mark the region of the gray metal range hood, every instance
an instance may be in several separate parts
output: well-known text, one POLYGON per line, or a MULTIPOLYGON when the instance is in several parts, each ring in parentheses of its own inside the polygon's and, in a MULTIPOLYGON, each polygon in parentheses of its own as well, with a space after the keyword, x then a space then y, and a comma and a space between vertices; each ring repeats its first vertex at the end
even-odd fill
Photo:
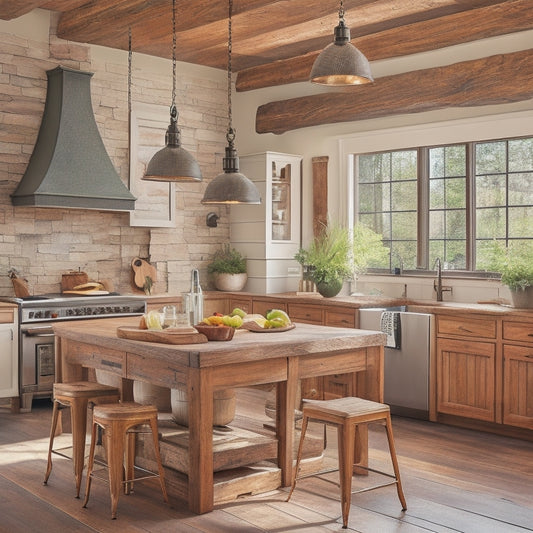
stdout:
POLYGON ((11 196, 13 205, 24 206, 90 209, 116 211, 132 211, 135 207, 135 198, 121 180, 107 153, 96 124, 91 101, 90 86, 91 73, 60 67, 47 71, 48 87, 45 108, 36 144, 25 173, 16 190, 11 196))

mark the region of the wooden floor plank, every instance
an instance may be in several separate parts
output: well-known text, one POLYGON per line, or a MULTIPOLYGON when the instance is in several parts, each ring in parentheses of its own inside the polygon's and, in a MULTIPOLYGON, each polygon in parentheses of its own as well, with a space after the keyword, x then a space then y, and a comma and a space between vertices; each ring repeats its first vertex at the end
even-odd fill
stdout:
MULTIPOLYGON (((120 497, 117 520, 111 520, 108 485, 98 480, 93 483, 88 509, 81 508, 81 501, 74 498, 74 485, 71 461, 54 457, 54 466, 48 486, 43 485, 51 410, 50 402, 36 400, 31 413, 12 414, 7 407, 0 410, 0 533, 78 531, 150 533, 188 532, 322 532, 341 531, 339 487, 320 478, 301 479, 289 503, 286 489, 253 496, 247 495, 228 503, 217 505, 214 512, 199 516, 190 513, 185 505, 170 507, 163 502, 159 488, 154 481, 136 484, 134 495, 120 497)), ((349 521, 349 531, 364 533, 523 533, 533 530, 533 446, 530 442, 412 419, 393 417, 393 424, 397 451, 408 510, 402 514, 394 486, 353 495, 349 521)), ((386 439, 382 428, 370 428, 370 458, 373 467, 391 471, 386 439)), ((253 391, 239 391, 238 398, 244 408, 239 413, 239 422, 247 416, 254 416, 253 401, 261 414, 254 419, 254 425, 264 421, 264 397, 253 391)), ((335 433, 328 433, 327 463, 336 464, 335 433)), ((364 484, 377 476, 371 474, 368 478, 354 477, 354 485, 364 484)), ((59 441, 69 442, 69 435, 62 435, 59 441)), ((337 473, 323 476, 336 481, 337 473)))

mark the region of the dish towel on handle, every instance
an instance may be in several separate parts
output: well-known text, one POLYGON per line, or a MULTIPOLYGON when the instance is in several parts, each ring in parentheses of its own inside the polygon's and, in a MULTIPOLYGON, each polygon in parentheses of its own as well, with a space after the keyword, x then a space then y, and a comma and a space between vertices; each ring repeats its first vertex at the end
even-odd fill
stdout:
POLYGON ((401 349, 401 323, 400 312, 394 311, 384 311, 381 316, 381 331, 387 335, 385 347, 396 349, 401 349))

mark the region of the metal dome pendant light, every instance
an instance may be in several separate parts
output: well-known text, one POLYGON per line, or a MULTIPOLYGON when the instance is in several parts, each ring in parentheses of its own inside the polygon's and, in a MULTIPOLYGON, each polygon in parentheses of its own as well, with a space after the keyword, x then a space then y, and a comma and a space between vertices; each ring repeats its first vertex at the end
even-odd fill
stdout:
POLYGON ((345 25, 344 16, 344 10, 343 1, 341 0, 339 11, 339 25, 335 27, 334 34, 334 42, 327 46, 318 56, 313 65, 310 76, 310 81, 314 83, 332 86, 342 86, 364 84, 374 82, 371 72, 369 63, 366 57, 354 46, 350 43, 350 29, 345 25))
POLYGON ((176 98, 176 0, 172 0, 172 72, 173 76, 172 97, 172 101, 170 109, 170 124, 166 132, 165 139, 166 146, 155 154, 147 165, 146 171, 142 179, 150 181, 163 181, 170 182, 193 181, 202 181, 202 176, 201 171, 197 162, 190 153, 181 146, 180 139, 180 131, 177 124, 178 118, 178 114, 175 102, 176 98))
POLYGON ((226 136, 228 145, 225 149, 225 156, 223 159, 223 168, 224 172, 216 176, 208 185, 201 203, 204 204, 261 204, 260 194, 255 184, 239 171, 239 159, 234 144, 236 134, 232 126, 231 83, 232 21, 233 0, 229 0, 228 35, 228 70, 227 74, 228 92, 228 128, 226 136))

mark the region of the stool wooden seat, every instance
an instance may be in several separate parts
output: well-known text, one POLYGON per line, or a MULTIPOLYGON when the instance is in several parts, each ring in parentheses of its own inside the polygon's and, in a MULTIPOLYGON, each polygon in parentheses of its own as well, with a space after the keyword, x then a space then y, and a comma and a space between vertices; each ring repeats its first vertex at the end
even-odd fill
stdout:
POLYGON ((76 498, 79 498, 84 462, 87 425, 87 407, 95 404, 116 402, 120 401, 120 391, 116 388, 94 382, 81 381, 68 383, 53 383, 53 410, 49 444, 47 468, 43 484, 47 484, 52 468, 52 453, 65 456, 60 450, 54 450, 53 445, 58 423, 60 410, 69 407, 71 418, 72 440, 72 455, 76 489, 76 498))
MULTIPOLYGON (((338 455, 343 528, 347 528, 352 493, 372 490, 396 483, 397 493, 404 512, 407 508, 403 492, 393 438, 390 410, 388 405, 354 397, 345 397, 326 401, 304 400, 301 434, 292 486, 287 500, 288 502, 296 486, 306 430, 310 420, 319 422, 336 427, 338 436, 338 455), (371 422, 380 422, 385 425, 394 475, 360 466, 359 467, 391 477, 394 481, 352 492, 352 482, 354 450, 356 427, 361 424, 366 424, 371 422)), ((319 472, 311 475, 317 475, 325 472, 319 472)))
POLYGON ((103 440, 106 453, 111 502, 111 509, 112 519, 116 518, 119 495, 122 484, 126 493, 130 492, 133 482, 152 477, 158 477, 163 495, 164 501, 168 503, 168 498, 164 478, 164 472, 160 456, 157 419, 157 408, 152 405, 144 405, 133 402, 122 402, 124 403, 98 406, 94 407, 90 449, 87 474, 85 500, 82 507, 86 507, 89 499, 92 478, 95 477, 94 464, 94 458, 97 430, 98 426, 103 429, 103 440), (135 479, 134 474, 135 442, 135 433, 131 429, 143 424, 149 424, 153 438, 153 442, 158 469, 157 474, 143 469, 146 475, 135 479), (124 463, 126 464, 125 479, 123 479, 124 463))

